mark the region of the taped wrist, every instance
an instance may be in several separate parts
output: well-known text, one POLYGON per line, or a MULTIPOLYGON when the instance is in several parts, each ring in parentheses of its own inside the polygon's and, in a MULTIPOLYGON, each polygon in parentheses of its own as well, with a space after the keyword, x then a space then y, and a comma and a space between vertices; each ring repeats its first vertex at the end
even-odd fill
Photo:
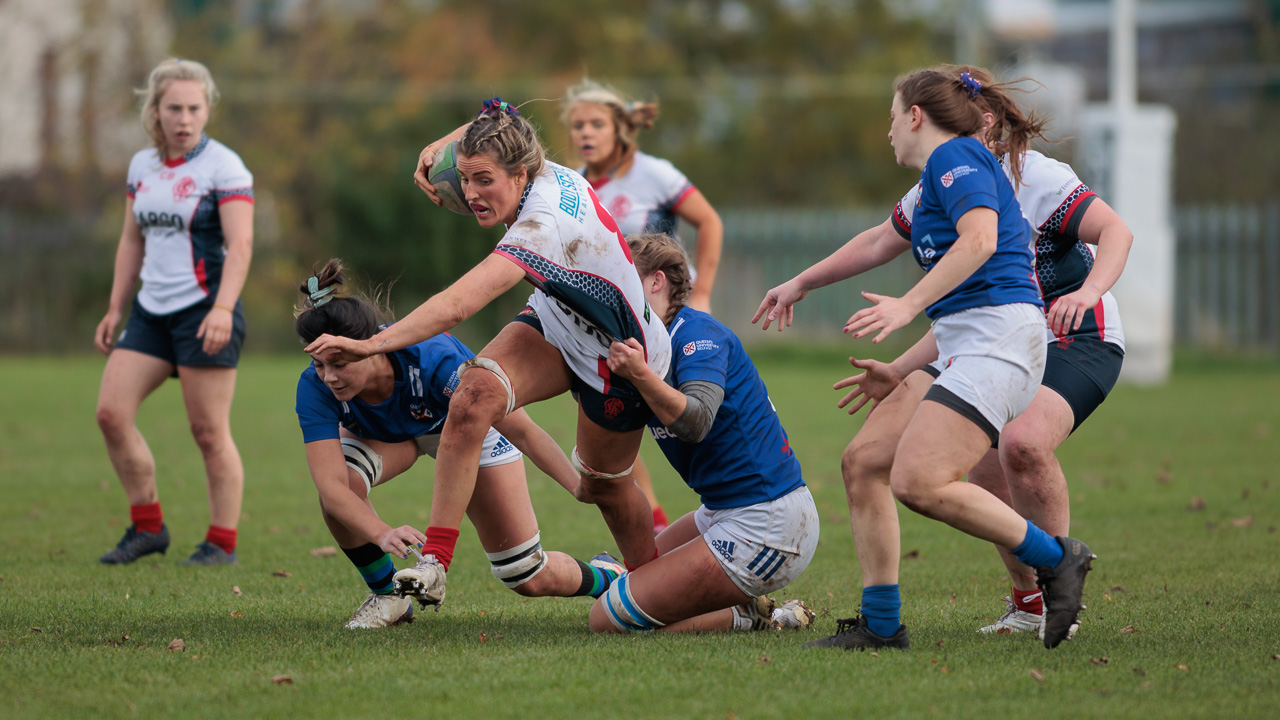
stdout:
POLYGON ((702 441, 710 431, 716 415, 724 397, 724 388, 712 382, 691 380, 681 384, 679 389, 686 397, 687 402, 685 410, 668 426, 668 430, 684 442, 697 443, 702 441))

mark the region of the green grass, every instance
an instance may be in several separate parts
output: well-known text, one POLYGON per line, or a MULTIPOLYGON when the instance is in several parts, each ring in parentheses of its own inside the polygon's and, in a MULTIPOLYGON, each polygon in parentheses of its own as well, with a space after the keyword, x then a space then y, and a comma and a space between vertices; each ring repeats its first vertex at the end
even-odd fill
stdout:
MULTIPOLYGON (((144 406, 140 425, 158 459, 166 518, 175 538, 170 554, 123 567, 101 567, 96 558, 115 543, 127 522, 125 497, 110 469, 93 417, 102 360, 89 358, 0 358, 6 389, 0 441, 0 717, 384 717, 390 712, 417 717, 1018 717, 1274 717, 1280 702, 1280 562, 1280 473, 1280 364, 1256 360, 1226 365, 1195 359, 1162 388, 1122 387, 1059 453, 1072 485, 1073 531, 1097 551, 1080 638, 1048 652, 1030 637, 981 637, 973 631, 999 614, 1007 585, 992 549, 940 524, 903 512, 903 551, 919 554, 903 564, 904 619, 912 632, 912 651, 871 654, 805 650, 796 634, 594 637, 586 629, 587 599, 522 599, 493 581, 472 531, 464 527, 445 608, 409 626, 374 632, 349 632, 341 626, 363 597, 362 584, 344 557, 313 558, 308 551, 333 544, 320 520, 292 408, 301 357, 249 357, 242 366, 233 422, 248 476, 238 567, 195 569, 176 565, 203 536, 207 515, 202 466, 189 435, 176 382, 167 384, 144 406), (186 641, 185 652, 165 649, 175 637, 186 641)), ((771 350, 760 353, 761 369, 818 501, 824 535, 814 563, 783 596, 809 598, 825 632, 856 609, 860 586, 838 469, 840 451, 862 422, 836 411, 830 383, 844 374, 846 350, 771 350)), ((530 480, 546 546, 584 557, 612 545, 599 515, 535 472, 530 480)), ((425 524, 432 472, 428 461, 374 495, 391 522, 425 524)), ((664 465, 651 441, 643 449, 669 511, 693 510, 697 500, 664 465)), ((568 447, 572 437, 570 406, 561 402, 534 408, 534 416, 568 447)))

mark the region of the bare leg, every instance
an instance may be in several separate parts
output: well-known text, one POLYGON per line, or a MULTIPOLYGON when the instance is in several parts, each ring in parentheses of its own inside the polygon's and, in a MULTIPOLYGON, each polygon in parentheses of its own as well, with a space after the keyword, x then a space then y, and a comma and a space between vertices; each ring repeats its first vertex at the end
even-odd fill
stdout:
POLYGON ((109 356, 101 382, 96 419, 104 438, 111 463, 125 491, 130 505, 140 505, 158 502, 154 457, 136 426, 136 417, 142 401, 164 382, 173 372, 175 366, 158 358, 131 350, 115 349, 109 356))
POLYGON ((230 411, 235 388, 236 370, 231 368, 178 367, 192 434, 200 450, 205 464, 212 525, 235 529, 239 520, 243 496, 244 474, 242 462, 230 430, 230 411))
POLYGON ((843 454, 841 465, 849 507, 851 526, 862 575, 863 587, 897 584, 901 552, 900 530, 895 499, 890 488, 890 473, 900 438, 932 382, 932 378, 922 370, 913 373, 872 411, 862 428, 843 454))
MULTIPOLYGON (((648 502, 633 480, 633 473, 623 477, 609 480, 583 476, 582 489, 587 498, 598 507, 616 542, 626 565, 634 569, 652 560, 657 553, 653 532, 652 512, 648 502)), ((643 430, 622 433, 606 430, 593 423, 579 406, 577 430, 577 445, 579 456, 585 465, 602 473, 614 474, 623 471, 635 461, 643 430)))

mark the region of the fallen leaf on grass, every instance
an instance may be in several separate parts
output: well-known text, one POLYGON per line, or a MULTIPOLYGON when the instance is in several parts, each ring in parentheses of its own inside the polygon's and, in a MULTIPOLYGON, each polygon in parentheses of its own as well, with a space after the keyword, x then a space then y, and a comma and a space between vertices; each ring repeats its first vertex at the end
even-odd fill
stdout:
POLYGON ((1153 686, 1152 681, 1145 681, 1138 684, 1139 689, 1147 689, 1153 686))
POLYGON ((1011 628, 1004 626, 997 628, 995 635, 1012 636, 1013 632, 1011 628))
POLYGON ((338 552, 337 548, 333 546, 325 546, 310 550, 309 554, 313 557, 319 558, 332 557, 336 556, 338 552))
POLYGON ((1120 633, 1136 633, 1137 629, 1132 625, 1128 625, 1119 630, 1120 633))
POLYGON ((938 664, 938 662, 936 658, 931 658, 931 661, 930 659, 931 664, 936 665, 938 664))
POLYGON ((1202 497, 1194 496, 1191 499, 1187 509, 1191 511, 1203 511, 1206 507, 1206 502, 1202 497))
POLYGON ((1121 593, 1126 592, 1125 588, 1119 585, 1115 585, 1110 588, 1111 591, 1121 593))
POLYGON ((1190 669, 1189 665, 1184 664, 1180 664, 1176 666, 1176 669, 1182 671, 1187 671, 1190 669))
POLYGON ((1147 673, 1144 669, 1138 668, 1133 668, 1133 673, 1140 677, 1145 677, 1147 673))
MULTIPOLYGON (((869 657, 874 657, 878 658, 879 656, 878 652, 873 651, 869 653, 869 657)), ((1280 656, 1273 656, 1273 659, 1280 659, 1280 656)))
POLYGON ((176 638, 168 645, 167 649, 171 651, 184 651, 186 646, 184 640, 180 638, 176 638))
POLYGON ((1235 527, 1247 527, 1253 524, 1253 515, 1242 517, 1231 520, 1231 525, 1235 527))
POLYGON ((292 573, 284 570, 277 570, 272 572, 273 577, 287 578, 292 577, 292 573))
POLYGON ((34 633, 41 633, 43 632, 42 628, 38 627, 31 627, 30 630, 34 633))
POLYGON ((236 596, 241 596, 242 594, 241 588, 238 586, 233 586, 231 590, 232 594, 236 596))
POLYGON ((1093 664, 1101 666, 1106 666, 1109 662, 1109 658, 1105 657, 1091 658, 1090 661, 1093 664))
POLYGON ((1250 491, 1248 488, 1244 488, 1242 492, 1242 499, 1248 499, 1250 496, 1250 491))
POLYGON ((310 532, 309 526, 304 525, 300 525, 293 528, 293 532, 296 534, 306 534, 310 532))
POLYGON ((911 550, 902 556, 904 560, 910 560, 919 559, 921 556, 919 550, 911 550))
POLYGON ((941 648, 944 644, 944 640, 940 640, 935 643, 935 646, 941 648))
POLYGON ((1037 682, 1044 682, 1045 678, 1044 674, 1038 669, 1033 668, 1028 671, 1030 676, 1037 682))
POLYGON ((1273 654, 1271 657, 1272 660, 1280 660, 1280 654, 1273 654))
POLYGON ((766 655, 762 655, 757 662, 758 665, 766 665, 771 662, 771 658, 766 655))
POLYGON ((293 685, 293 679, 288 675, 276 675, 272 677, 272 682, 277 685, 293 685))
POLYGON ((949 600, 952 604, 956 601, 957 595, 953 592, 950 596, 949 600))
POLYGON ((281 533, 281 527, 273 525, 268 528, 268 533, 273 535, 281 533))
POLYGON ((479 642, 483 644, 487 642, 489 638, 487 634, 483 632, 479 634, 479 642))
POLYGON ((243 613, 239 611, 232 610, 231 612, 230 610, 230 617, 234 618, 238 618, 243 616, 243 613))
POLYGON ((1169 485, 1173 480, 1171 473, 1167 470, 1162 468, 1157 473, 1156 478, 1156 482, 1161 485, 1169 485))
POLYGON ((726 720, 738 720, 738 716, 731 710, 726 711, 726 720))

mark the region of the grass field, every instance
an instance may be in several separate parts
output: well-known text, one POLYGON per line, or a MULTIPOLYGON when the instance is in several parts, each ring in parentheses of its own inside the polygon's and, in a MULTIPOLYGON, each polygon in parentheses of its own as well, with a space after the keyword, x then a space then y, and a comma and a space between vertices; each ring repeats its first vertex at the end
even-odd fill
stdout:
MULTIPOLYGON (((1122 387, 1059 453, 1072 486, 1074 532, 1100 555, 1086 589, 1087 609, 1078 639, 1048 652, 1030 637, 978 636, 974 630, 1000 614, 1007 583, 990 547, 904 510, 903 617, 912 634, 912 651, 872 654, 804 650, 797 634, 595 637, 587 630, 588 599, 521 599, 493 580, 471 528, 464 528, 442 611, 385 631, 353 632, 341 627, 364 596, 363 583, 344 557, 313 557, 309 551, 333 544, 320 520, 293 411, 293 391, 304 357, 248 357, 243 364, 232 422, 248 475, 238 566, 197 570, 176 565, 203 536, 207 515, 202 467, 186 426, 176 383, 168 383, 144 407, 140 425, 158 459, 161 497, 174 541, 169 554, 122 567, 102 567, 96 558, 117 541, 128 519, 124 495, 111 471, 93 418, 101 358, 0 358, 0 375, 7 381, 0 432, 0 717, 178 718, 371 717, 682 717, 715 718, 866 717, 1276 717, 1280 712, 1280 404, 1280 364, 1190 358, 1167 386, 1156 389, 1122 387), (176 637, 185 640, 185 651, 166 649, 176 637)), ((770 349, 757 359, 819 505, 823 539, 810 570, 780 596, 806 598, 816 607, 824 634, 856 610, 860 587, 838 467, 840 451, 862 422, 836 411, 830 383, 843 375, 841 351, 770 349)), ((530 481, 546 547, 585 557, 612 545, 600 517, 533 470, 530 481)), ((427 462, 375 493, 375 502, 392 524, 425 525, 432 470, 427 462)), ((645 452, 669 511, 689 512, 696 501, 646 441, 645 452)), ((568 404, 553 403, 532 412, 567 447, 573 437, 568 404)))

